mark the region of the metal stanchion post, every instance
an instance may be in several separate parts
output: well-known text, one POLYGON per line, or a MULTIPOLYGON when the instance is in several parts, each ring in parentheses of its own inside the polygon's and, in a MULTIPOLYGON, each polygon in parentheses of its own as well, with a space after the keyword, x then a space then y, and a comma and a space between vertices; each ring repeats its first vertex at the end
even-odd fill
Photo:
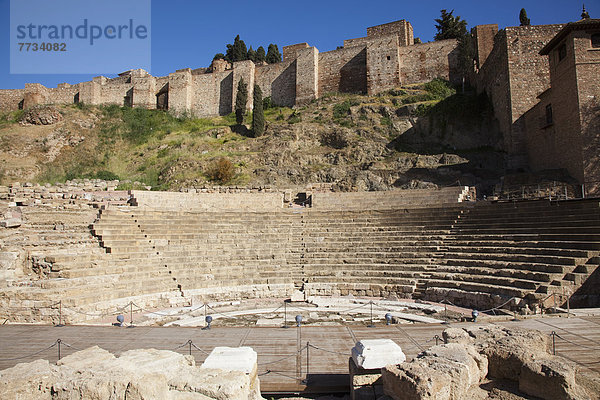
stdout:
POLYGON ((369 328, 373 328, 374 327, 373 322, 373 301, 370 301, 370 324, 368 326, 369 328))
POLYGON ((554 331, 551 332, 552 340, 552 347, 553 355, 556 355, 556 347, 555 342, 556 332, 554 331))
POLYGON ((287 303, 284 299, 284 323, 283 328, 288 328, 287 321, 287 303))
POLYGON ((439 335, 435 335, 434 337, 436 346, 438 345, 440 339, 439 335))
POLYGON ((305 379, 301 382, 306 385, 308 384, 309 368, 309 352, 310 344, 307 340, 306 351, 306 374, 305 379))
POLYGON ((132 312, 133 302, 130 302, 130 326, 129 324, 128 328, 132 328, 134 327, 133 322, 133 314, 132 312))
POLYGON ((300 324, 298 324, 297 335, 297 343, 296 364, 296 378, 298 383, 302 383, 301 374, 302 376, 301 365, 301 328, 300 324))
POLYGON ((58 360, 62 359, 61 358, 61 339, 57 339, 58 355, 58 360))
POLYGON ((189 350, 189 354, 191 357, 192 353, 192 343, 191 338, 190 340, 188 340, 189 350))

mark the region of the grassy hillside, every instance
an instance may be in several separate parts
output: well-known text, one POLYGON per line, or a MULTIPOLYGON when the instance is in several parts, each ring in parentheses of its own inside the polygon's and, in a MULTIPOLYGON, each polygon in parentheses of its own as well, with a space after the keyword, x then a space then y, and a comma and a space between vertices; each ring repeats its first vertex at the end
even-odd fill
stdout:
MULTIPOLYGON (((265 136, 254 138, 246 128, 235 126, 235 115, 211 118, 176 117, 164 111, 135 109, 113 106, 90 106, 78 105, 58 107, 64 119, 53 125, 19 125, 22 112, 7 113, 0 117, 0 176, 4 184, 13 181, 59 182, 75 178, 94 178, 127 180, 160 189, 176 189, 183 186, 220 185, 253 186, 263 185, 290 186, 312 183, 328 183, 339 189, 379 190, 395 187, 446 185, 461 179, 463 184, 490 183, 501 173, 503 155, 494 149, 498 140, 496 133, 483 122, 490 119, 485 98, 469 95, 459 95, 445 82, 436 80, 424 85, 400 88, 375 96, 327 94, 307 106, 296 109, 273 107, 265 109, 267 125, 265 136)), ((121 183, 124 188, 133 187, 134 183, 121 183)), ((252 119, 249 115, 245 122, 249 126, 252 119)))

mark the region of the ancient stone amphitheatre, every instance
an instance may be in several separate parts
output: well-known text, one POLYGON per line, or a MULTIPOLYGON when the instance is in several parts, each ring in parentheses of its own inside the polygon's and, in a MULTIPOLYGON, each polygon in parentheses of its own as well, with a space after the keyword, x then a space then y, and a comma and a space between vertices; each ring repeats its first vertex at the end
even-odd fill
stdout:
MULTIPOLYGON (((210 68, 180 70, 157 78, 140 69, 54 89, 31 83, 22 89, 0 91, 0 145, 0 361, 0 399, 259 399, 265 397, 337 395, 355 400, 596 399, 600 397, 600 215, 598 152, 598 54, 600 22, 583 12, 581 21, 563 25, 519 26, 498 31, 498 25, 478 25, 473 31, 472 89, 459 93, 452 85, 460 82, 457 39, 415 44, 411 24, 404 20, 368 28, 366 37, 346 40, 339 49, 323 53, 305 43, 283 47, 284 60, 271 64, 215 59, 210 68), (242 78, 250 84, 249 99, 265 94, 267 128, 251 131, 233 112, 237 90, 245 92, 242 78), (110 179, 144 177, 144 183, 110 179)), ((241 99, 240 113, 252 106, 241 99)))
MULTIPOLYGON (((432 325, 420 334, 407 330, 412 353, 404 346, 410 357, 434 344, 434 335, 440 338, 444 320, 454 323, 471 319, 471 309, 482 310, 480 318, 504 319, 597 305, 597 271, 600 240, 600 210, 597 199, 518 201, 473 201, 476 195, 469 187, 357 193, 312 192, 294 193, 275 189, 186 192, 115 191, 116 182, 83 181, 54 186, 22 185, 3 186, 2 271, 5 285, 0 293, 4 341, 10 348, 5 367, 37 358, 29 355, 63 335, 73 335, 62 348, 63 355, 109 340, 104 347, 120 354, 120 349, 147 347, 171 350, 179 344, 179 351, 206 357, 201 351, 220 345, 214 336, 209 340, 199 329, 176 341, 142 341, 139 332, 126 347, 111 348, 110 339, 124 327, 95 332, 97 343, 80 337, 74 325, 111 325, 119 314, 125 315, 125 325, 139 325, 130 333, 158 325, 205 326, 205 315, 213 315, 212 332, 217 332, 223 343, 231 332, 253 326, 295 326, 294 316, 302 314, 306 338, 295 337, 300 328, 288 329, 281 348, 261 355, 261 346, 279 334, 263 332, 251 341, 246 333, 236 345, 250 342, 258 352, 263 389, 299 392, 311 386, 296 380, 294 357, 288 360, 293 382, 270 381, 272 371, 260 361, 287 358, 309 337, 317 349, 330 349, 332 353, 313 354, 313 368, 322 368, 320 375, 339 371, 350 350, 352 340, 332 345, 325 332, 336 327, 355 326, 352 339, 387 336, 394 339, 414 323, 428 322, 432 325), (21 323, 69 325, 17 344, 9 328, 21 323), (383 332, 387 312, 399 330, 383 332), (315 337, 311 325, 323 332, 315 337)), ((598 331, 578 331, 566 324, 565 331, 550 327, 560 335, 559 345, 572 346, 564 338, 576 344, 571 350, 594 357, 598 331)), ((578 361, 588 373, 595 368, 584 355, 578 361)), ((44 357, 56 360, 56 344, 44 357)))

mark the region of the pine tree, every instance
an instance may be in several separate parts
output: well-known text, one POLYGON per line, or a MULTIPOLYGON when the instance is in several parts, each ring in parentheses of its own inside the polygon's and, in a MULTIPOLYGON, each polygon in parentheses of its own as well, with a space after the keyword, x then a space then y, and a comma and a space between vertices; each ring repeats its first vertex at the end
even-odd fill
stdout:
POLYGON ((467 28, 466 30, 467 23, 465 20, 461 20, 460 16, 453 17, 454 9, 448 13, 446 9, 441 9, 441 18, 435 19, 436 27, 438 31, 434 37, 434 40, 458 39, 467 34, 467 28))
POLYGON ((269 44, 266 57, 266 62, 270 64, 281 62, 282 58, 280 53, 276 44, 269 44))
POLYGON ((246 112, 246 108, 248 93, 247 86, 242 77, 238 82, 235 106, 236 123, 239 125, 243 124, 244 118, 246 112))
POLYGON ((265 126, 265 121, 263 107, 262 91, 258 85, 254 85, 253 102, 253 113, 252 128, 255 137, 259 137, 264 134, 265 126))
POLYGON ((266 54, 264 49, 261 45, 256 51, 256 61, 257 63, 261 63, 266 61, 266 54))
POLYGON ((226 59, 226 56, 222 53, 217 53, 213 58, 213 60, 220 59, 226 59))
POLYGON ((256 63, 256 53, 252 48, 252 46, 249 47, 247 54, 247 59, 252 61, 256 63))
POLYGON ((519 18, 520 22, 520 26, 528 26, 532 23, 530 23, 530 19, 528 18, 526 10, 523 7, 520 11, 519 18))

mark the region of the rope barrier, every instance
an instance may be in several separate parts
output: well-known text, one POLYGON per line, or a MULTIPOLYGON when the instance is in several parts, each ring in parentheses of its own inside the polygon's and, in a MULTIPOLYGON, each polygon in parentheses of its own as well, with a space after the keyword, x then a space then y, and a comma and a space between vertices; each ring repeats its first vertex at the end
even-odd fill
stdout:
POLYGON ((203 353, 209 355, 207 354, 211 354, 210 353, 198 347, 192 342, 191 345, 193 347, 197 350, 203 353))
POLYGON ((196 311, 201 309, 207 305, 205 303, 200 306, 182 313, 174 314, 167 314, 151 311, 141 307, 134 303, 132 304, 137 307, 140 310, 146 313, 148 313, 160 316, 180 316, 188 314, 196 311))
POLYGON ((297 356, 297 354, 298 354, 306 349, 307 346, 305 344, 305 346, 298 350, 294 353, 283 357, 279 359, 273 361, 262 363, 258 363, 258 366, 268 365, 277 363, 286 359, 297 356))
POLYGON ((207 304, 205 304, 206 307, 212 310, 217 314, 222 316, 226 318, 230 318, 237 319, 237 317, 233 316, 229 316, 214 309, 214 308, 207 304))
POLYGON ((282 372, 289 373, 288 371, 278 372, 280 371, 266 370, 268 371, 264 374, 266 375, 268 373, 272 373, 288 378, 293 380, 297 380, 299 378, 288 375, 287 375, 282 372))
POLYGON ((515 299, 516 299, 516 297, 512 297, 504 303, 498 306, 485 310, 484 310, 479 311, 483 313, 489 312, 494 310, 498 310, 500 309, 507 304, 515 299))
POLYGON ((592 347, 581 344, 576 343, 568 339, 564 338, 558 334, 554 331, 553 330, 552 334, 557 337, 567 342, 576 346, 581 347, 592 350, 600 350, 600 348, 598 347, 592 347))
POLYGON ((408 337, 411 342, 417 346, 420 350, 420 351, 424 351, 425 350, 423 346, 422 346, 414 339, 403 330, 400 326, 396 326, 396 330, 397 329, 401 332, 407 337, 408 337))
POLYGON ((309 344, 308 347, 325 352, 335 354, 346 356, 348 356, 348 353, 344 353, 330 350, 324 349, 311 344, 309 344))
POLYGON ((18 360, 27 358, 32 357, 50 349, 54 347, 58 344, 58 340, 51 345, 43 349, 33 353, 23 356, 11 358, 0 359, 0 361, 7 361, 18 360))
POLYGON ((63 341, 61 341, 61 344, 67 346, 69 348, 71 348, 77 351, 83 351, 83 350, 69 344, 63 341))

